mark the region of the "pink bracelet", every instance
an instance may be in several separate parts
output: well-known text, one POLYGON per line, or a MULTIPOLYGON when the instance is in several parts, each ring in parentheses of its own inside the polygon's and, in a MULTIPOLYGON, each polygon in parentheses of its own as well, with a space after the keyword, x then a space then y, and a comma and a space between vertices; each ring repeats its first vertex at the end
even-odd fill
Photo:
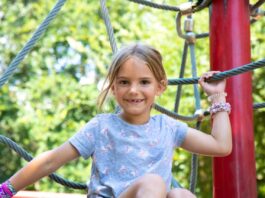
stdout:
POLYGON ((229 103, 221 102, 220 103, 216 103, 212 104, 212 105, 209 110, 211 114, 212 115, 218 112, 220 112, 224 111, 230 113, 231 111, 231 105, 229 103))
POLYGON ((0 185, 0 198, 5 198, 6 194, 3 189, 2 185, 0 185))
POLYGON ((13 186, 10 182, 9 180, 5 182, 1 185, 0 186, 0 198, 10 198, 12 197, 17 193, 13 186))

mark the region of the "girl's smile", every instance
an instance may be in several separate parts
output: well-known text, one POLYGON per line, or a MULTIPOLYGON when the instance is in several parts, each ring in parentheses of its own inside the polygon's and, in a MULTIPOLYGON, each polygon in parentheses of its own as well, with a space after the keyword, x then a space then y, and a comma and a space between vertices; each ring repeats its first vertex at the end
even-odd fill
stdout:
POLYGON ((125 99, 125 101, 129 102, 127 103, 138 104, 144 101, 144 99, 125 99))

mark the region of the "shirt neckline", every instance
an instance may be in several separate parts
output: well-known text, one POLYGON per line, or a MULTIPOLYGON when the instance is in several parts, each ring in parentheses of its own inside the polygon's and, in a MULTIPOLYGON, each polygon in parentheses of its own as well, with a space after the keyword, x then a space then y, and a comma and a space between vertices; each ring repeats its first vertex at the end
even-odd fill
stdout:
POLYGON ((142 124, 132 124, 122 119, 119 115, 120 114, 113 114, 116 119, 117 120, 122 124, 129 127, 138 128, 142 128, 146 127, 150 124, 152 117, 150 117, 148 121, 146 123, 142 124))

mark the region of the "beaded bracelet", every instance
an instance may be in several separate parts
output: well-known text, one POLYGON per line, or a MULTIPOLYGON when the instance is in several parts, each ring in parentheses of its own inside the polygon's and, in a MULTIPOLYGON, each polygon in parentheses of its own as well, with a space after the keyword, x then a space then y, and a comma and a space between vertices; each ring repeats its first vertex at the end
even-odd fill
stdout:
POLYGON ((225 96, 227 96, 227 93, 225 92, 221 92, 208 96, 208 101, 211 102, 215 99, 221 96, 227 97, 225 96))
POLYGON ((6 194, 3 189, 1 184, 0 187, 0 198, 5 198, 6 194))
POLYGON ((212 105, 209 110, 211 114, 212 115, 218 112, 220 112, 224 111, 230 113, 231 111, 231 105, 229 103, 221 102, 220 103, 216 103, 212 104, 212 105))
POLYGON ((12 197, 17 193, 13 186, 8 179, 6 182, 5 182, 1 185, 0 186, 0 198, 10 198, 12 197))

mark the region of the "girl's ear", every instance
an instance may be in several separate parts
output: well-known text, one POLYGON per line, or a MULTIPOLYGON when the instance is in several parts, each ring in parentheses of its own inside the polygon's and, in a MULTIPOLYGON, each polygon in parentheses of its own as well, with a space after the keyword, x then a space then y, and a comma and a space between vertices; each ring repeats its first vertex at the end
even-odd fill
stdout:
POLYGON ((167 80, 161 80, 158 86, 158 89, 156 95, 159 96, 166 90, 167 86, 167 80))

